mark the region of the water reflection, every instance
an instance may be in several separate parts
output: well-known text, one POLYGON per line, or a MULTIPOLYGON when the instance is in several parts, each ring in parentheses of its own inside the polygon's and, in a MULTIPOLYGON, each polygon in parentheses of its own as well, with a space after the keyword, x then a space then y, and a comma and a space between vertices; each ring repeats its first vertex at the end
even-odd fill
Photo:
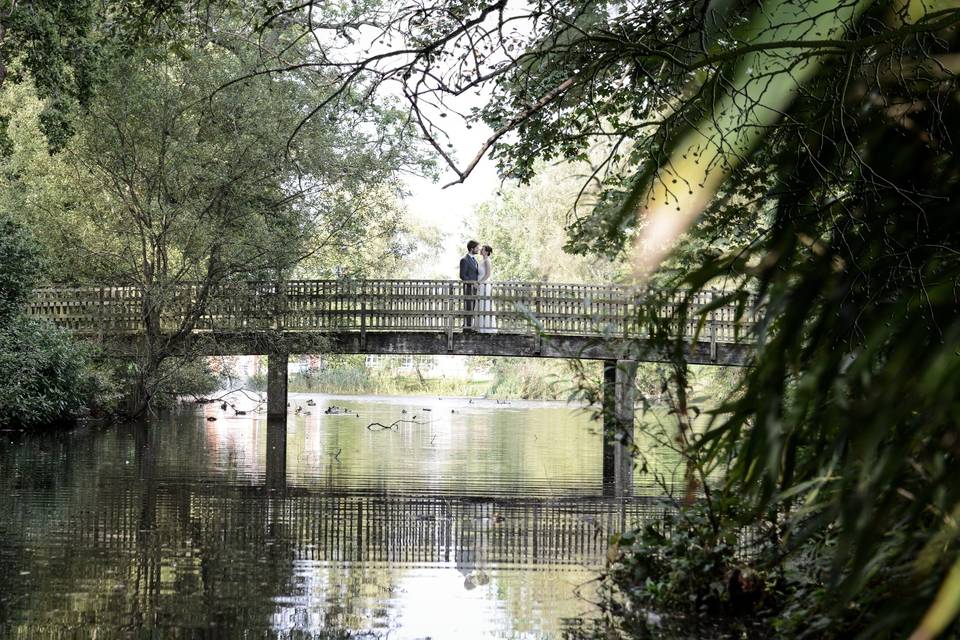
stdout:
MULTIPOLYGON (((555 636, 562 620, 592 609, 574 593, 602 562, 609 537, 627 523, 658 515, 658 501, 647 497, 624 500, 599 497, 599 472, 583 460, 599 459, 599 448, 585 455, 562 438, 581 445, 580 424, 531 410, 514 413, 512 421, 480 420, 459 437, 448 424, 447 447, 436 447, 443 424, 432 423, 392 439, 372 438, 365 429, 328 422, 322 431, 301 423, 270 425, 258 418, 205 420, 207 408, 152 424, 0 442, 0 637, 168 635, 225 637, 267 634, 304 637, 341 629, 403 637, 555 636), (501 429, 511 429, 518 442, 537 441, 545 425, 554 432, 555 448, 543 447, 539 470, 517 470, 513 451, 500 448, 501 429), (484 475, 468 458, 487 455, 484 475)), ((369 414, 396 410, 369 405, 369 414)))

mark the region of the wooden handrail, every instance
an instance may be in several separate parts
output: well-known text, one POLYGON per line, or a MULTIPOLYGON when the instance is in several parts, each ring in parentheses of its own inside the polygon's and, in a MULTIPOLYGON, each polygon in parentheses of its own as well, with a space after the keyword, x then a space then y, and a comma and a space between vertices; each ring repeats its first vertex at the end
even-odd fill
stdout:
MULTIPOLYGON (((461 329, 467 316, 489 315, 499 333, 538 333, 559 335, 631 337, 641 334, 646 328, 634 326, 639 304, 645 304, 644 291, 631 286, 533 282, 490 282, 490 296, 467 292, 461 281, 377 279, 373 280, 313 280, 225 282, 215 288, 195 325, 194 332, 248 332, 271 331, 356 332, 362 334, 387 331, 427 331, 450 335, 461 329), (491 311, 465 310, 465 300, 489 300, 491 311)), ((142 290, 135 287, 90 286, 36 288, 27 310, 32 317, 46 319, 78 334, 104 336, 142 333, 142 290)), ((741 341, 752 321, 736 320, 735 304, 712 309, 705 327, 698 332, 699 317, 693 316, 678 331, 712 343, 741 341)), ((198 284, 182 284, 152 295, 160 301, 162 329, 175 332, 185 320, 197 295, 198 284)), ((699 292, 694 298, 694 309, 710 304, 721 292, 699 292)), ((680 293, 662 307, 667 315, 681 302, 680 293)))

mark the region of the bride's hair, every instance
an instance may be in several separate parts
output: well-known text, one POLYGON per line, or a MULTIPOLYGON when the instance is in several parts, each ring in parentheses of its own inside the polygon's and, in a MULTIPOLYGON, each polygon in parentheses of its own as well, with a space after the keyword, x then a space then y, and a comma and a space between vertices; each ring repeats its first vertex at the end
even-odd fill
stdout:
POLYGON ((485 245, 484 244, 483 249, 487 254, 488 256, 492 256, 493 250, 493 248, 489 245, 485 245))

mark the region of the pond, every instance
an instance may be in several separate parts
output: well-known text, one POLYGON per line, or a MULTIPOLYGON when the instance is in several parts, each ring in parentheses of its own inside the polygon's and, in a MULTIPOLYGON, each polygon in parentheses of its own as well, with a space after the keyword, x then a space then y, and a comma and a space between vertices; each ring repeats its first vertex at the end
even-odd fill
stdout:
POLYGON ((249 637, 532 638, 561 636, 566 624, 594 613, 591 581, 603 564, 610 535, 663 509, 650 475, 636 475, 633 499, 603 495, 601 438, 586 412, 563 404, 435 398, 370 398, 291 394, 291 414, 286 425, 271 425, 249 405, 246 416, 216 404, 195 405, 145 424, 80 429, 66 434, 0 436, 0 637, 249 637), (326 414, 332 405, 344 412, 326 414))

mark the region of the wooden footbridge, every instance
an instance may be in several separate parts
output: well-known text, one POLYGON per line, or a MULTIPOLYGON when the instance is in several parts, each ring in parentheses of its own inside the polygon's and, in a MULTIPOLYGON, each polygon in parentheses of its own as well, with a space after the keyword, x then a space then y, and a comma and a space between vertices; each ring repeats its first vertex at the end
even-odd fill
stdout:
MULTIPOLYGON (((313 280, 307 281, 229 282, 211 289, 198 285, 180 285, 147 291, 137 287, 44 288, 36 290, 27 310, 31 316, 49 320, 77 335, 128 347, 131 353, 146 339, 163 340, 185 353, 215 355, 261 354, 268 356, 268 417, 285 420, 287 404, 287 356, 299 353, 350 353, 503 356, 593 359, 604 361, 606 433, 632 433, 634 410, 634 379, 637 361, 662 361, 668 355, 648 346, 651 318, 672 319, 681 301, 680 296, 665 301, 636 287, 526 282, 495 282, 486 296, 477 295, 477 288, 457 281, 421 280, 313 280), (494 332, 479 332, 466 327, 480 325, 481 315, 494 332)), ((685 337, 688 361, 695 364, 743 365, 750 351, 751 319, 738 318, 735 305, 718 305, 719 292, 698 292, 693 298, 689 320, 673 324, 673 330, 685 337)), ((605 469, 625 480, 631 466, 619 444, 605 448, 605 469)))
MULTIPOLYGON (((642 290, 633 287, 519 282, 492 283, 489 313, 471 307, 481 298, 456 281, 416 280, 330 280, 322 281, 250 282, 225 283, 209 291, 198 286, 182 285, 146 293, 139 287, 44 288, 36 290, 27 310, 34 317, 48 319, 81 337, 137 339, 154 318, 161 334, 189 336, 194 347, 211 355, 272 353, 282 346, 287 353, 447 354, 605 359, 625 357, 627 343, 643 342, 650 328, 637 325, 638 312, 647 302, 642 290), (465 322, 475 324, 485 314, 496 329, 493 334, 464 331, 465 322)), ((680 330, 688 340, 690 363, 742 365, 750 349, 744 340, 750 326, 735 320, 735 305, 724 305, 710 310, 701 327, 695 315, 680 330)), ((720 293, 702 292, 693 297, 693 311, 713 304, 720 293)), ((671 317, 680 298, 661 303, 655 311, 659 317, 671 317)), ((633 349, 637 358, 657 360, 659 353, 633 349)))

